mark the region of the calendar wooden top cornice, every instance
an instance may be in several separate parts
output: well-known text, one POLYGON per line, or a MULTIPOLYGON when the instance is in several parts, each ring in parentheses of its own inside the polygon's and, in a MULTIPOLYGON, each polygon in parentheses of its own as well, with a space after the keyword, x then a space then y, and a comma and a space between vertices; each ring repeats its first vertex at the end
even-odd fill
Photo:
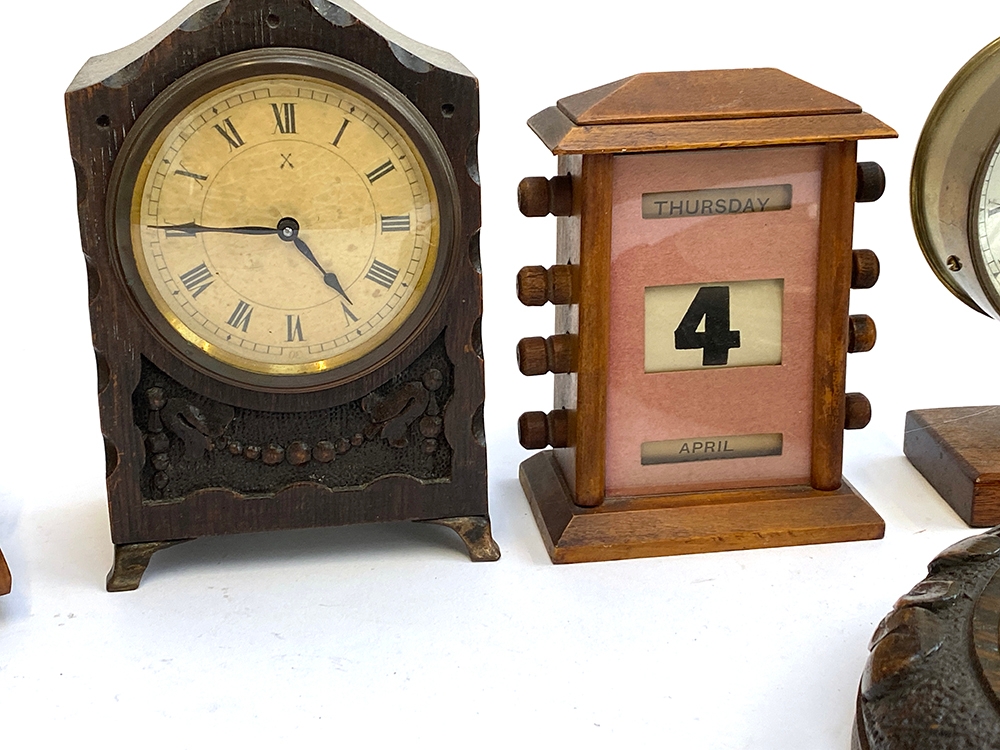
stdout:
POLYGON ((555 105, 533 116, 527 124, 554 154, 612 153, 800 144, 896 137, 898 133, 853 103, 774 68, 753 69, 644 73, 561 99, 555 105))

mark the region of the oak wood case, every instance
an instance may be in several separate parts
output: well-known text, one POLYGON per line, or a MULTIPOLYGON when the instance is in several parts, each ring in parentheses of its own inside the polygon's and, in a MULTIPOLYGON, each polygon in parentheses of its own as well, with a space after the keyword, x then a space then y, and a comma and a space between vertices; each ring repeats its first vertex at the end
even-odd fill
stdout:
MULTIPOLYGON (((643 74, 567 98, 530 119, 528 124, 559 159, 558 176, 572 179, 572 214, 557 218, 557 267, 571 267, 578 281, 573 303, 556 307, 556 332, 577 338, 577 371, 555 375, 555 410, 548 418, 565 413, 568 440, 521 464, 520 479, 554 561, 565 562, 881 537, 885 524, 841 476, 844 428, 864 427, 871 409, 863 395, 844 393, 847 351, 865 351, 874 343, 874 325, 848 318, 851 283, 870 287, 877 276, 877 260, 851 251, 855 199, 866 192, 858 182, 856 140, 895 137, 895 132, 852 103, 778 71, 769 69, 643 74), (642 152, 805 145, 824 144, 820 210, 810 485, 767 490, 686 493, 623 499, 608 504, 605 478, 611 262, 612 170, 614 154, 642 152)), ((538 184, 532 208, 544 197, 538 184)))
POLYGON ((417 45, 380 23, 351 1, 197 0, 154 34, 117 53, 89 61, 66 93, 71 149, 77 177, 82 244, 87 267, 113 542, 118 546, 177 541, 207 535, 395 520, 482 518, 489 538, 483 405, 484 398, 479 257, 480 195, 477 164, 478 82, 454 57, 417 45), (312 383, 291 391, 237 383, 193 365, 185 350, 168 344, 138 309, 117 263, 112 243, 115 209, 112 175, 117 157, 139 116, 176 80, 216 58, 262 48, 303 49, 343 58, 370 71, 412 102, 441 142, 445 166, 455 181, 457 199, 447 207, 454 228, 445 254, 451 258, 439 297, 388 360, 356 373, 346 382, 312 383), (184 451, 201 440, 204 449, 198 461, 184 451), (234 426, 251 430, 253 445, 233 433, 234 426), (397 464, 403 442, 410 458, 397 464), (176 464, 164 487, 165 465, 176 464), (418 415, 413 400, 426 406, 418 415))

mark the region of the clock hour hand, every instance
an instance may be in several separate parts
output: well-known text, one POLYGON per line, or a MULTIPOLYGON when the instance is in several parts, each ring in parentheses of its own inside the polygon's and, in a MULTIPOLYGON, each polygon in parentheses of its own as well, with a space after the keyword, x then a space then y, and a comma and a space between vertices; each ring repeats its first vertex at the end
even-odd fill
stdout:
POLYGON ((328 272, 319 262, 308 246, 298 235, 300 228, 299 223, 293 218, 287 217, 278 222, 277 229, 278 236, 284 241, 293 243, 297 250, 317 268, 323 275, 325 284, 333 289, 345 299, 349 304, 353 303, 343 288, 336 274, 328 272))
POLYGON ((270 235, 277 234, 279 230, 273 227, 248 226, 234 227, 207 227, 191 222, 186 224, 176 225, 161 225, 151 226, 147 228, 158 229, 189 235, 195 235, 201 233, 224 233, 246 235, 270 235))
POLYGON ((336 274, 326 271, 324 267, 320 264, 306 243, 296 235, 293 239, 293 243, 300 253, 319 269, 324 276, 324 283, 343 297, 349 304, 353 303, 343 288, 336 274))

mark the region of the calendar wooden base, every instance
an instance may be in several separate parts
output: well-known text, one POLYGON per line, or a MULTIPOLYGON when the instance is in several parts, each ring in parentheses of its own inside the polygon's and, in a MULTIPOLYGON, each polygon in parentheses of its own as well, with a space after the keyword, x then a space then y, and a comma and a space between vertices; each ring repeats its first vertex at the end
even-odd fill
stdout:
POLYGON ((979 406, 909 411, 905 417, 904 453, 913 465, 967 524, 973 527, 987 527, 1000 524, 1000 406, 979 406))
POLYGON ((520 465, 520 480, 553 563, 570 563, 836 542, 880 539, 884 534, 884 521, 846 481, 837 491, 819 491, 807 486, 705 492, 614 500, 592 509, 576 506, 552 451, 541 452, 520 465))
POLYGON ((1 551, 0 552, 0 595, 10 594, 12 581, 9 569, 1 551))

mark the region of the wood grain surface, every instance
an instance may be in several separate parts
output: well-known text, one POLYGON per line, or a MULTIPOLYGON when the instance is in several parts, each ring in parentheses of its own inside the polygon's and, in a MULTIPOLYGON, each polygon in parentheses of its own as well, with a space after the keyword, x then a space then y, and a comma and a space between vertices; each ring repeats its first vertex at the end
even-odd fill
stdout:
POLYGON ((1000 524, 1000 406, 984 406, 916 410, 906 413, 903 451, 913 465, 967 524, 974 527, 984 527, 1000 524))
POLYGON ((884 617, 870 639, 868 658, 858 692, 852 750, 1000 750, 1000 539, 996 528, 987 533, 962 540, 937 555, 928 566, 928 576, 897 600, 891 612, 884 617))
POLYGON ((817 284, 813 411, 812 486, 821 490, 835 490, 840 484, 846 411, 845 396, 847 354, 849 330, 849 306, 853 259, 852 249, 855 189, 856 183, 856 142, 839 142, 827 144, 824 158, 820 221, 820 234, 817 284))
POLYGON ((569 563, 821 543, 878 539, 884 535, 884 521, 846 481, 835 491, 823 492, 804 485, 771 489, 692 493, 610 501, 597 508, 581 508, 575 501, 551 451, 541 452, 521 464, 520 480, 553 563, 569 563))
POLYGON ((552 106, 528 120, 529 126, 554 154, 591 154, 751 147, 773 145, 789 145, 897 137, 896 132, 869 114, 827 115, 746 119, 588 126, 577 126, 558 108, 552 106))
POLYGON ((642 73, 561 99, 556 104, 577 125, 593 125, 689 121, 811 115, 860 113, 862 107, 775 68, 741 69, 662 72, 642 73))
MULTIPOLYGON (((324 0, 221 0, 213 4, 197 3, 152 35, 121 52, 89 62, 66 94, 71 150, 77 175, 81 237, 88 270, 93 338, 98 362, 99 403, 107 456, 107 476, 113 542, 120 544, 177 540, 207 535, 380 521, 488 516, 484 420, 484 369, 481 339, 482 287, 479 264, 480 193, 476 144, 479 130, 478 81, 452 57, 428 50, 429 61, 416 55, 425 51, 358 10, 358 16, 324 0), (124 142, 144 110, 171 84, 205 63, 230 54, 261 48, 337 49, 339 55, 371 71, 410 100, 437 133, 458 189, 456 205, 442 205, 444 223, 454 218, 451 243, 440 249, 447 275, 439 298, 415 331, 389 358, 337 386, 281 392, 225 381, 191 364, 183 352, 165 343, 139 311, 124 280, 107 221, 112 171, 124 142), (334 486, 313 480, 316 468, 337 454, 391 439, 377 433, 341 435, 342 452, 319 444, 310 470, 308 445, 291 433, 286 445, 228 443, 229 452, 256 468, 269 463, 286 478, 271 487, 242 489, 228 478, 207 476, 200 487, 176 497, 149 486, 147 461, 168 455, 159 413, 146 417, 146 392, 137 392, 148 372, 192 402, 198 413, 246 414, 272 424, 271 433, 279 434, 291 419, 322 421, 331 409, 352 409, 395 378, 432 355, 441 363, 423 371, 430 391, 446 383, 450 401, 435 405, 421 436, 411 419, 409 445, 445 446, 452 452, 448 467, 429 479, 413 478, 386 458, 385 470, 352 486, 334 486)), ((227 448, 221 437, 205 444, 206 467, 227 448)), ((418 372, 410 390, 423 399, 418 372)), ((391 437, 400 446, 405 434, 391 437)))

